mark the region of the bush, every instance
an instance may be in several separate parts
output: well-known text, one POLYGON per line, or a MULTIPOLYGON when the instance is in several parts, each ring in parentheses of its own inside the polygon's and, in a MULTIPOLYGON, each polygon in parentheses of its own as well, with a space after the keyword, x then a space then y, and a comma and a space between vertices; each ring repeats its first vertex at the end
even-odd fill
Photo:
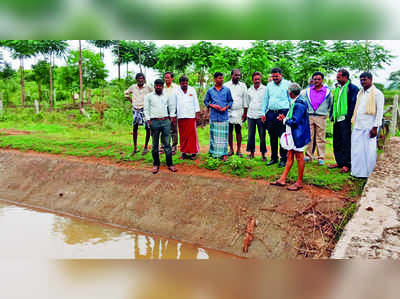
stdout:
POLYGON ((210 157, 208 157, 203 165, 204 167, 205 168, 211 170, 215 170, 219 168, 219 167, 222 163, 222 161, 216 158, 210 157))

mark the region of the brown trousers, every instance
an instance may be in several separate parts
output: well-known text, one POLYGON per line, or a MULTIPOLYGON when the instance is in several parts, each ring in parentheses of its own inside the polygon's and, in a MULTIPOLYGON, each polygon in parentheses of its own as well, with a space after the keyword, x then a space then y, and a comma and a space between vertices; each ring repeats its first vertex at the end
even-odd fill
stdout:
POLYGON ((309 118, 310 125, 311 141, 306 148, 306 157, 313 159, 313 153, 317 150, 319 160, 323 160, 325 155, 325 147, 326 139, 325 141, 326 127, 326 120, 327 116, 314 116, 310 115, 309 118))

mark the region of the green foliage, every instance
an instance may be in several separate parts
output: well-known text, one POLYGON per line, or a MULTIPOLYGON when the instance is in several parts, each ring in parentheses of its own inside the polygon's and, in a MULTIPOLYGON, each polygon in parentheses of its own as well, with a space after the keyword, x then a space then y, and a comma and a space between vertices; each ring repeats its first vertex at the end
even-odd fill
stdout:
POLYGON ((214 158, 210 156, 205 161, 201 166, 205 168, 210 170, 214 170, 218 169, 221 164, 223 163, 220 159, 214 158))
POLYGON ((16 72, 11 66, 9 63, 4 63, 4 65, 0 67, 0 79, 5 80, 6 80, 12 77, 16 74, 16 72))
POLYGON ((129 64, 127 63, 133 62, 137 64, 141 67, 142 65, 146 67, 154 67, 157 62, 157 49, 156 45, 152 42, 134 41, 128 41, 123 40, 116 42, 116 43, 112 50, 113 54, 119 57, 120 63, 124 63, 129 64))
POLYGON ((213 55, 210 60, 211 60, 211 66, 209 72, 212 74, 218 71, 224 74, 229 74, 235 68, 239 68, 239 59, 241 56, 241 50, 233 49, 229 47, 216 47, 213 55))
POLYGON ((242 77, 248 86, 252 85, 251 77, 252 73, 256 71, 260 72, 266 77, 263 77, 263 84, 267 83, 268 74, 270 70, 273 66, 272 61, 272 56, 268 52, 266 47, 268 42, 264 41, 257 41, 252 44, 252 47, 248 49, 243 52, 243 56, 239 62, 242 73, 242 77))
POLYGON ((340 210, 342 220, 340 224, 334 224, 335 229, 337 233, 335 237, 336 240, 338 241, 340 238, 343 232, 344 228, 353 216, 356 210, 357 204, 353 202, 344 207, 340 210))
POLYGON ((185 73, 186 68, 192 63, 192 58, 191 60, 190 54, 187 48, 183 46, 177 47, 167 45, 162 47, 158 51, 158 61, 153 67, 163 73, 167 71, 178 72, 185 73))
POLYGON ((391 72, 388 81, 390 82, 389 89, 393 90, 396 89, 400 89, 400 69, 399 71, 391 72))
POLYGON ((230 173, 230 174, 243 177, 248 175, 250 167, 250 165, 249 161, 244 158, 240 158, 239 156, 234 155, 230 157, 229 157, 227 161, 224 164, 222 168, 222 172, 225 173, 230 173))
POLYGON ((49 84, 50 79, 49 70, 50 66, 48 62, 44 60, 41 60, 36 63, 37 64, 32 65, 33 75, 33 79, 37 84, 41 85, 45 85, 49 84))
MULTIPOLYGON (((89 50, 82 50, 82 69, 83 85, 86 87, 95 88, 99 87, 106 77, 108 73, 102 60, 100 54, 96 54, 89 50)), ((73 86, 79 86, 79 51, 71 51, 67 59, 67 65, 73 68, 67 69, 64 74, 64 78, 67 82, 73 86), (72 85, 71 81, 76 83, 72 85)))

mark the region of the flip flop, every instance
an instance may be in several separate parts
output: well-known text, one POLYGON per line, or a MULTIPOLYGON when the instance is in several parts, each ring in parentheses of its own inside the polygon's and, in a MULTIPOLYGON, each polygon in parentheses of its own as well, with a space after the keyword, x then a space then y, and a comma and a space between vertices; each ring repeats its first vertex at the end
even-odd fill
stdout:
POLYGON ((142 154, 142 156, 146 155, 149 151, 148 149, 143 149, 141 156, 142 154))
POLYGON ((348 173, 350 170, 348 167, 344 166, 340 169, 340 171, 338 172, 343 173, 348 173))
POLYGON ((338 164, 332 164, 328 166, 328 170, 329 169, 339 168, 338 164))
POLYGON ((300 186, 295 183, 294 184, 288 187, 287 186, 287 190, 292 191, 297 191, 303 188, 303 186, 300 186))
POLYGON ((273 181, 275 182, 270 182, 270 185, 282 187, 286 186, 286 183, 282 184, 282 183, 278 181, 273 181))
POLYGON ((135 150, 133 150, 130 155, 133 155, 139 152, 139 150, 137 149, 135 150))
POLYGON ((169 170, 173 172, 177 172, 179 170, 174 166, 169 166, 168 169, 169 170))
POLYGON ((159 166, 154 166, 153 169, 152 173, 154 174, 158 173, 159 169, 159 166))

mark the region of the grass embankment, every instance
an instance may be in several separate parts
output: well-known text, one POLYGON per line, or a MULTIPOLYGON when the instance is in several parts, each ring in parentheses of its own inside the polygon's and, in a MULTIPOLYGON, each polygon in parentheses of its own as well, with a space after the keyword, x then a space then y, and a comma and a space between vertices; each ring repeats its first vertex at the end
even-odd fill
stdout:
MULTIPOLYGON (((138 162, 148 167, 152 164, 151 152, 143 156, 139 153, 131 157, 132 145, 131 125, 118 125, 100 120, 96 116, 89 119, 85 118, 76 111, 56 112, 35 114, 31 108, 12 112, 7 112, 0 116, 0 128, 29 131, 31 134, 13 134, 9 135, 0 131, 0 147, 51 153, 64 155, 90 157, 107 157, 122 163, 138 162)), ((203 150, 198 164, 193 161, 181 161, 178 154, 174 156, 174 163, 216 170, 224 174, 256 179, 275 180, 281 175, 283 169, 277 168, 277 165, 267 167, 260 157, 250 160, 236 156, 230 157, 228 161, 224 163, 209 157, 203 150)), ((350 195, 356 195, 356 183, 351 181, 348 174, 341 174, 338 169, 330 170, 325 166, 318 166, 316 162, 306 164, 304 183, 310 184, 334 190, 353 190, 350 195)), ((327 134, 326 166, 334 162, 332 151, 332 125, 328 123, 327 134)), ((209 126, 198 129, 200 146, 207 150, 209 139, 209 126)), ((143 127, 140 127, 138 142, 139 148, 143 148, 145 133, 143 127)), ((290 180, 294 182, 297 178, 297 166, 295 162, 289 176, 290 180)), ((247 122, 243 129, 243 144, 247 143, 247 122)), ((165 155, 160 155, 161 162, 165 164, 165 155)), ((267 146, 269 141, 267 136, 267 146)))

